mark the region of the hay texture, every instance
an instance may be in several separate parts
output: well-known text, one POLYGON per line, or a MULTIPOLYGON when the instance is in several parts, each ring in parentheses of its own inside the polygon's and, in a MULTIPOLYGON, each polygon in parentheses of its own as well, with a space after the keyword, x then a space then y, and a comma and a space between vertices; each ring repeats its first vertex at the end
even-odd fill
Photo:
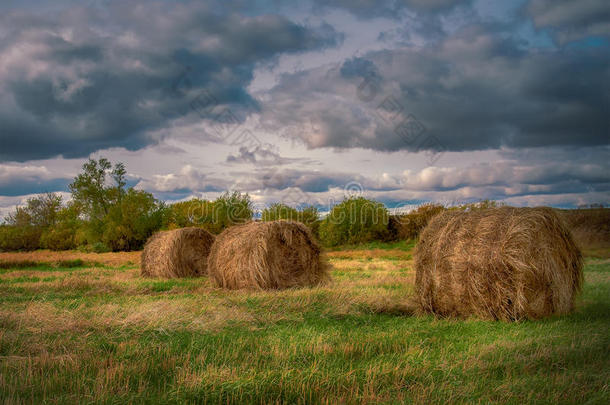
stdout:
POLYGON ((215 285, 230 289, 282 289, 295 287, 316 286, 328 278, 327 267, 321 256, 321 250, 306 226, 298 222, 281 220, 266 222, 253 222, 228 228, 217 237, 208 259, 208 269, 210 277, 215 285))
POLYGON ((147 242, 141 255, 141 272, 142 276, 171 278, 200 276, 207 274, 207 258, 211 247, 214 241, 214 236, 204 229, 193 227, 156 232, 147 242))
POLYGON ((443 316, 475 316, 486 319, 512 320, 541 318, 553 314, 566 314, 572 309, 575 295, 580 289, 582 281, 582 256, 569 231, 555 211, 549 208, 524 208, 502 207, 465 212, 452 210, 435 217, 424 230, 415 251, 416 297, 421 310, 443 316))

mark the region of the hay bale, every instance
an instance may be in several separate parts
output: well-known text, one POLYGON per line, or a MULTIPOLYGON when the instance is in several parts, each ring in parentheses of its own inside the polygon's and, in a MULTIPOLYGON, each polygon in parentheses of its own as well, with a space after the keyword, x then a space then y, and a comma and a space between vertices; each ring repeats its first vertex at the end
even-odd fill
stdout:
POLYGON ((321 256, 321 250, 306 226, 298 222, 281 220, 266 222, 253 222, 228 228, 219 235, 212 247, 208 260, 208 269, 210 277, 216 286, 232 289, 281 289, 317 285, 327 279, 327 267, 321 256))
POLYGON ((487 319, 516 320, 525 318, 534 319, 554 314, 566 314, 572 309, 575 295, 580 289, 582 281, 582 256, 569 231, 557 214, 551 208, 524 208, 502 207, 465 212, 454 210, 447 211, 434 218, 424 230, 415 251, 416 297, 421 310, 444 316, 457 316, 464 317, 472 315, 487 319))
POLYGON ((156 232, 147 242, 141 255, 141 272, 142 276, 171 278, 200 276, 207 274, 207 259, 211 246, 214 241, 214 236, 204 229, 193 227, 156 232))

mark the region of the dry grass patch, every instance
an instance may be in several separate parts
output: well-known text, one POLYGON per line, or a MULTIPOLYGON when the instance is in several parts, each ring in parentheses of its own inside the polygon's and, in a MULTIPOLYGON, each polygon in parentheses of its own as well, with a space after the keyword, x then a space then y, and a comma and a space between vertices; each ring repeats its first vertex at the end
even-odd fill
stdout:
POLYGON ((377 259, 390 257, 395 259, 410 260, 411 258, 411 252, 399 249, 380 249, 362 250, 358 249, 356 250, 352 250, 330 251, 325 254, 330 258, 341 259, 377 259))
POLYGON ((30 252, 0 252, 0 263, 11 263, 28 262, 53 264, 68 261, 81 260, 86 263, 100 263, 109 266, 117 267, 127 265, 139 265, 140 261, 140 252, 123 252, 101 253, 87 253, 76 251, 61 251, 59 252, 47 250, 38 250, 30 252))

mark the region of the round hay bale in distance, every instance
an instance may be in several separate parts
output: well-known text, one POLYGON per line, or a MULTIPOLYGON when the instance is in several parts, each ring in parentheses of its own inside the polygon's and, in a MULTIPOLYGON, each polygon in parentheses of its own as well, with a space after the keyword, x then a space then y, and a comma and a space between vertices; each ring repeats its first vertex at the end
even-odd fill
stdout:
POLYGON ((295 287, 315 286, 326 280, 328 276, 326 262, 323 261, 320 248, 306 226, 299 222, 280 220, 267 222, 252 222, 228 228, 217 237, 208 258, 208 270, 210 278, 216 286, 232 289, 283 289, 295 287))
POLYGON ((201 228, 193 227, 156 232, 147 242, 141 255, 141 272, 142 276, 171 278, 186 277, 195 277, 207 274, 207 257, 215 238, 212 234, 201 228))
POLYGON ((420 310, 443 316, 474 316, 486 319, 510 320, 535 319, 555 314, 565 314, 572 310, 575 295, 579 292, 582 282, 582 256, 568 229, 552 208, 525 208, 501 207, 471 211, 450 210, 435 217, 423 231, 414 254, 416 274, 415 291, 420 310))

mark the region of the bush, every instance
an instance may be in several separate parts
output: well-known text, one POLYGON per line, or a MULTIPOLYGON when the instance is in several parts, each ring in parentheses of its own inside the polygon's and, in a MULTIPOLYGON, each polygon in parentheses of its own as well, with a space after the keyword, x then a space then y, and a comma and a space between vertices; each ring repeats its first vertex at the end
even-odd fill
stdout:
POLYGON ((110 252, 111 250, 109 247, 102 242, 97 242, 89 246, 89 250, 96 253, 103 253, 110 252))
POLYGON ((573 236, 582 248, 601 248, 610 246, 610 209, 606 208, 581 208, 573 210, 557 210, 567 224, 571 231, 573 236))
POLYGON ((233 225, 247 222, 251 220, 253 215, 252 204, 251 200, 248 194, 244 194, 237 192, 233 192, 224 194, 214 201, 213 206, 214 219, 218 227, 222 228, 217 232, 219 233, 226 228, 233 225))
POLYGON ((306 207, 300 210, 291 207, 280 203, 276 203, 263 210, 261 217, 262 221, 271 221, 283 219, 301 222, 307 226, 316 237, 319 237, 319 224, 320 226, 319 214, 317 208, 313 206, 306 207))
POLYGON ((64 250, 75 249, 78 245, 78 238, 77 236, 79 229, 82 225, 82 221, 79 217, 80 213, 80 208, 74 204, 68 204, 67 206, 60 209, 56 216, 56 224, 48 227, 42 232, 41 239, 41 246, 48 249, 55 250, 64 250))
POLYGON ((218 233, 213 231, 214 225, 213 226, 214 218, 213 202, 200 199, 191 199, 193 200, 175 203, 169 206, 169 214, 167 218, 168 222, 164 227, 171 229, 181 228, 195 226, 205 227, 209 232, 218 233))
POLYGON ((396 233, 396 237, 401 240, 412 240, 417 239, 420 233, 432 218, 446 209, 442 205, 429 203, 430 204, 423 204, 413 211, 407 214, 394 216, 390 222, 390 229, 396 233))
POLYGON ((388 240, 390 235, 387 228, 388 222, 388 214, 387 210, 383 204, 379 202, 360 197, 356 198, 349 198, 334 207, 320 225, 319 233, 322 243, 327 246, 335 246, 345 244, 355 244, 367 242, 375 240, 388 240))
POLYGON ((216 201, 210 201, 198 199, 194 199, 187 201, 173 204, 169 207, 168 222, 166 227, 170 229, 192 226, 199 226, 214 234, 219 234, 226 228, 234 224, 247 222, 252 219, 253 212, 251 199, 248 194, 244 194, 236 192, 222 194, 216 201))
POLYGON ((76 248, 75 237, 75 231, 76 230, 64 225, 58 225, 58 226, 46 229, 41 236, 40 243, 43 248, 54 250, 68 250, 76 248))
POLYGON ((39 249, 40 245, 41 230, 39 227, 28 225, 17 226, 13 225, 2 225, 0 228, 0 250, 5 251, 29 251, 39 249))
POLYGON ((281 203, 275 203, 266 208, 262 211, 261 220, 264 221, 273 221, 282 219, 287 220, 295 221, 299 221, 299 214, 298 210, 294 208, 281 203))
POLYGON ((151 194, 143 191, 129 189, 127 193, 123 196, 119 203, 111 207, 110 211, 104 221, 103 230, 101 241, 113 251, 125 251, 141 249, 148 238, 152 233, 160 228, 163 221, 164 209, 164 205, 159 205, 151 194))

